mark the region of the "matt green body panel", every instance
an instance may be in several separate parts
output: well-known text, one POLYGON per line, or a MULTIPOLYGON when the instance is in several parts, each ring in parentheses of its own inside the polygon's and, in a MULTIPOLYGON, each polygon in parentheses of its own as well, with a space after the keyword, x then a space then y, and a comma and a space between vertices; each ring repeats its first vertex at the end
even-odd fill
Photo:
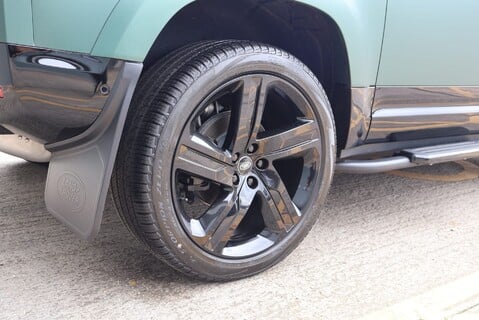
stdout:
POLYGON ((193 0, 120 0, 120 2, 114 10, 99 37, 97 43, 92 51, 92 55, 112 57, 134 61, 143 61, 156 38, 164 27, 173 16, 177 12, 193 0))
MULTIPOLYGON (((67 3, 63 0, 31 0, 33 7, 33 40, 30 0, 1 0, 8 7, 6 12, 7 36, 2 41, 77 52, 140 62, 144 60, 158 35, 172 17, 193 0, 93 0, 71 1, 67 3)), ((298 1, 323 11, 335 20, 341 31, 345 40, 350 62, 352 87, 367 87, 375 84, 381 49, 387 0, 304 0, 298 1)))
MULTIPOLYGON (((299 1, 317 8, 329 15, 335 20, 344 36, 350 61, 352 86, 359 87, 366 87, 375 84, 377 75, 383 33, 386 8, 386 0, 306 0, 299 1)), ((133 1, 121 0, 113 12, 98 39, 97 43, 92 51, 92 55, 106 56, 135 61, 142 61, 146 56, 150 48, 157 36, 173 15, 184 6, 193 1, 189 0, 139 0, 133 1)))
POLYGON ((379 86, 399 85, 408 86, 479 86, 479 42, 478 38, 479 22, 479 0, 458 0, 454 1, 442 0, 389 0, 388 11, 381 64, 378 82, 379 86))
POLYGON ((31 0, 0 0, 0 42, 7 42, 17 44, 34 45, 33 34, 31 0))
POLYGON ((61 49, 78 52, 89 52, 93 46, 109 15, 119 0, 86 0, 76 1, 54 0, 31 0, 33 8, 34 41, 37 46, 55 49, 61 49))

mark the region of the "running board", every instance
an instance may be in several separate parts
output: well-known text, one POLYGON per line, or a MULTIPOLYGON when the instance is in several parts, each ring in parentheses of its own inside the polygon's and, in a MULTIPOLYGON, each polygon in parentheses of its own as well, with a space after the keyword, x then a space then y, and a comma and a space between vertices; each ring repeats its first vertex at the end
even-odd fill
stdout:
POLYGON ((396 156, 371 160, 347 160, 336 163, 336 171, 339 172, 361 174, 377 173, 407 168, 416 166, 437 164, 452 161, 469 159, 470 158, 479 157, 479 141, 469 141, 467 142, 455 143, 403 150, 396 156))

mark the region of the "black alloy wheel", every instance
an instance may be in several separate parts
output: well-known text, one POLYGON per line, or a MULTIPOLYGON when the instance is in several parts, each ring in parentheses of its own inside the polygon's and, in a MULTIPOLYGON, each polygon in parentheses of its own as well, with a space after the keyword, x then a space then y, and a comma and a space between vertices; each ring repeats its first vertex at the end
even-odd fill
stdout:
POLYGON ((249 276, 271 267, 286 256, 298 245, 314 224, 330 185, 335 155, 334 125, 328 101, 318 81, 307 68, 292 56, 274 47, 242 41, 212 41, 194 44, 176 51, 145 73, 138 86, 127 122, 112 182, 113 197, 121 217, 131 231, 159 257, 178 270, 201 279, 223 281, 249 276))

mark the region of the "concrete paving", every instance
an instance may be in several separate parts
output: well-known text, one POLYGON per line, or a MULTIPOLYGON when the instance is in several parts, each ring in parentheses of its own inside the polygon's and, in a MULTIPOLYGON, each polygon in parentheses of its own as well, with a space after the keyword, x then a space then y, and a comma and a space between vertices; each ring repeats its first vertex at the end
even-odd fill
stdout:
MULTIPOLYGON (((154 259, 124 228, 109 201, 99 238, 89 243, 80 240, 48 214, 43 203, 43 188, 47 170, 45 166, 36 165, 0 154, 0 319, 288 319, 357 319, 409 299, 479 272, 479 168, 472 162, 453 163, 393 173, 364 176, 337 174, 329 198, 322 211, 320 220, 301 246, 281 264, 256 277, 225 284, 203 283, 185 278, 154 259)), ((471 304, 471 315, 478 310, 471 304)))

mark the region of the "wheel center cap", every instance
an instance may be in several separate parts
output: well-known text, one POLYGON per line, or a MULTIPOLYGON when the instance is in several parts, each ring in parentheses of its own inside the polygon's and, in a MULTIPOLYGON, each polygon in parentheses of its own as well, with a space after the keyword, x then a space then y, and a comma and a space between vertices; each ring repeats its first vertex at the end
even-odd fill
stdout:
POLYGON ((237 168, 238 172, 242 175, 244 175, 248 174, 251 170, 253 166, 253 162, 252 159, 247 156, 243 156, 238 162, 237 168))

